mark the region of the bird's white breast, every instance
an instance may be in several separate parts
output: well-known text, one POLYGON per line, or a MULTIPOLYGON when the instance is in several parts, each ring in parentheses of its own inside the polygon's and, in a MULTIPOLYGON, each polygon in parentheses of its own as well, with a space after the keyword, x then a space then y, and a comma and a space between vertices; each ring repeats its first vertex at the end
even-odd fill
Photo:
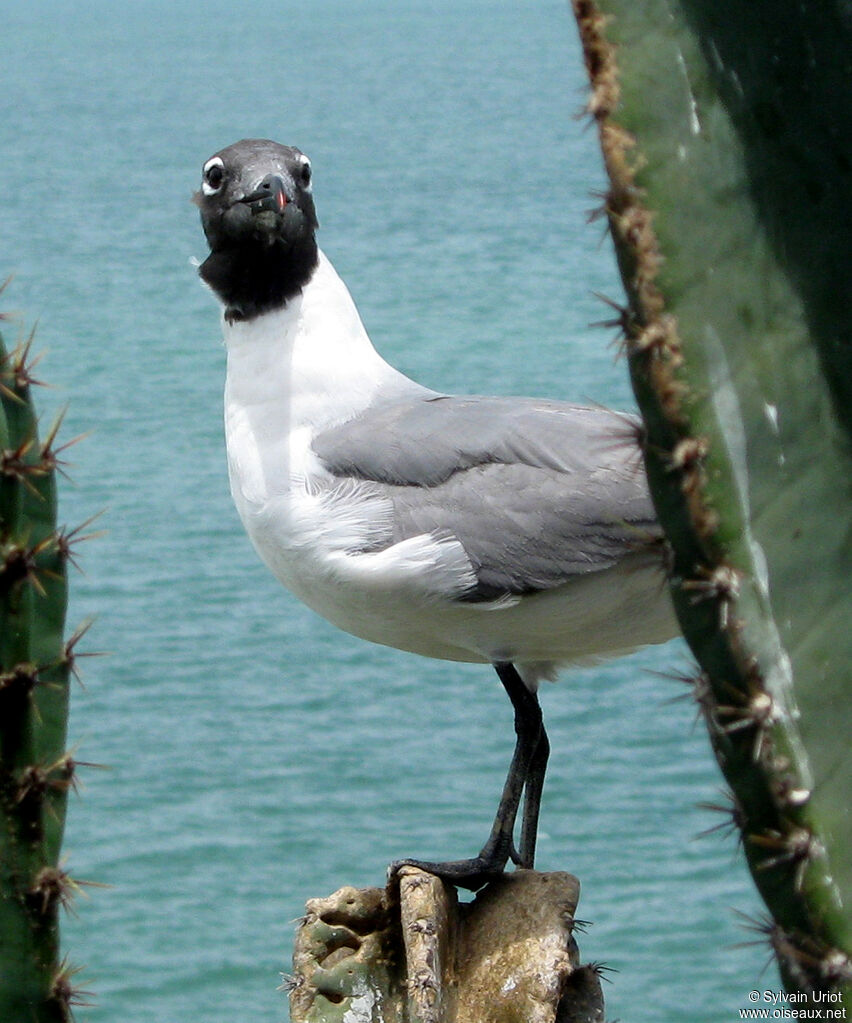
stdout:
POLYGON ((345 574, 360 571, 362 586, 381 581, 382 559, 370 554, 359 559, 351 553, 369 546, 374 534, 389 527, 390 507, 370 486, 336 480, 325 470, 312 450, 311 441, 318 432, 351 419, 370 405, 378 391, 427 393, 383 361, 373 348, 347 290, 324 256, 304 293, 282 309, 246 323, 225 324, 228 366, 225 394, 225 426, 231 489, 238 512, 256 549, 275 575, 302 600, 341 625, 340 617, 329 604, 337 601, 336 591, 352 582, 345 574))

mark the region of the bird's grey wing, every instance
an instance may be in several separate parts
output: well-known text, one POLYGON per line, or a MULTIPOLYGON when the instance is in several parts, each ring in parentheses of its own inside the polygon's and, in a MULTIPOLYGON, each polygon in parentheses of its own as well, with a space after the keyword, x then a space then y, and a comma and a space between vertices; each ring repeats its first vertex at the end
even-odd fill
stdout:
POLYGON ((391 544, 423 533, 454 537, 463 545, 477 576, 477 586, 464 596, 475 601, 553 588, 574 576, 611 567, 659 534, 635 440, 637 420, 623 414, 536 399, 431 397, 384 403, 314 438, 314 451, 333 476, 377 484, 394 509, 391 544))

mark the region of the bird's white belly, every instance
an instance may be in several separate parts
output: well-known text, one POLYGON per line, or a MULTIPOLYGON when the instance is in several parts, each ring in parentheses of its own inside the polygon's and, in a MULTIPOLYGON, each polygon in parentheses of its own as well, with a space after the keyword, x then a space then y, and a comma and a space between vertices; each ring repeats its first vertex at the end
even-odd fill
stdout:
POLYGON ((482 661, 490 659, 485 653, 447 637, 437 621, 452 614, 456 602, 445 594, 463 591, 472 579, 470 564, 459 544, 425 535, 382 549, 369 551, 371 533, 387 513, 386 505, 366 488, 361 492, 344 486, 336 495, 296 480, 289 492, 261 502, 234 495, 243 524, 263 561, 284 586, 309 607, 340 628, 370 641, 444 659, 482 661))
POLYGON ((261 503, 236 500, 243 522, 260 556, 283 585, 308 606, 341 629, 369 641, 434 658, 477 662, 512 661, 522 665, 543 666, 532 673, 549 673, 554 666, 584 662, 625 653, 640 646, 669 639, 674 630, 672 609, 659 570, 634 563, 577 577, 553 590, 486 603, 472 603, 457 598, 474 578, 464 550, 457 541, 424 536, 364 554, 368 521, 379 521, 385 512, 379 499, 349 492, 334 500, 300 482, 288 492, 261 503))

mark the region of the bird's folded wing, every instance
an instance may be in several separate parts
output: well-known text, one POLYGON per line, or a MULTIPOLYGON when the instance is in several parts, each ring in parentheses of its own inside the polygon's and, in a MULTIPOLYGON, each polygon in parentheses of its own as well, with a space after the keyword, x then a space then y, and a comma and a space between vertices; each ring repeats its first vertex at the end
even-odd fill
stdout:
POLYGON ((378 488, 393 507, 390 545, 420 534, 453 537, 462 544, 476 575, 477 585, 464 595, 467 600, 492 600, 503 595, 529 593, 561 585, 574 576, 609 568, 645 547, 659 535, 636 442, 637 420, 624 414, 536 399, 432 397, 381 403, 348 422, 319 434, 312 446, 326 469, 339 480, 362 481, 378 488))

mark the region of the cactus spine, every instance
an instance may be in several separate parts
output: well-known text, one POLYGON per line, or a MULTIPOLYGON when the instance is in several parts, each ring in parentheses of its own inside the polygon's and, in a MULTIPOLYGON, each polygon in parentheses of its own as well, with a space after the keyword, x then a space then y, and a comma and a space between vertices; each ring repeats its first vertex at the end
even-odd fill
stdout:
POLYGON ((842 119, 852 97, 849 23, 838 4, 775 0, 573 0, 592 87, 590 110, 598 125, 610 185, 605 207, 629 304, 620 315, 633 385, 646 425, 645 459, 657 510, 672 547, 672 594, 685 635, 701 667, 694 686, 717 759, 731 789, 732 813, 753 878, 772 916, 758 924, 775 952, 783 982, 796 999, 824 1005, 850 996, 852 940, 852 770, 846 722, 852 718, 850 618, 850 411, 852 293, 848 273, 852 147, 842 119))
POLYGON ((72 672, 74 641, 64 642, 69 537, 57 528, 55 428, 40 442, 30 392, 32 382, 29 341, 9 353, 0 341, 0 818, 0 1018, 6 1023, 65 1023, 70 1017, 72 971, 60 958, 58 917, 60 906, 67 902, 75 886, 59 863, 68 790, 73 784, 75 764, 66 747, 69 680, 72 672))

